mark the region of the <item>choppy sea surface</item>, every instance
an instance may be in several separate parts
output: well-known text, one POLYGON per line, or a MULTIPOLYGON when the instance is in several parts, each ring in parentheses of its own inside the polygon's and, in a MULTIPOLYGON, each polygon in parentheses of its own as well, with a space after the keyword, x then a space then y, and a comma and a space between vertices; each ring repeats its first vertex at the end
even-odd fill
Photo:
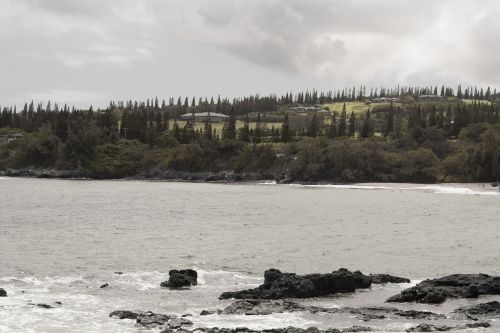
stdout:
MULTIPOLYGON (((119 309, 151 311, 169 314, 192 314, 191 319, 197 327, 246 327, 260 329, 293 326, 301 327, 340 328, 356 325, 369 326, 380 332, 401 332, 422 322, 409 320, 373 320, 367 323, 348 315, 286 313, 263 316, 199 316, 200 310, 222 308, 231 302, 217 300, 221 292, 255 287, 263 281, 263 271, 271 267, 298 273, 329 272, 343 267, 368 273, 389 273, 410 278, 413 283, 381 285, 351 294, 298 301, 328 307, 382 305, 386 298, 422 280, 452 273, 482 273, 500 275, 500 191, 486 184, 454 184, 440 185, 384 184, 331 185, 217 184, 129 181, 84 181, 0 178, 0 288, 7 290, 9 296, 0 300, 0 332, 148 332, 134 327, 134 321, 108 318, 110 312, 119 309), (160 288, 160 283, 168 279, 168 270, 177 268, 195 268, 199 273, 199 285, 188 290, 171 290, 160 288), (62 302, 60 307, 46 310, 29 304, 62 302), (107 282, 111 288, 98 288, 107 282)), ((500 297, 484 297, 477 300, 453 300, 440 305, 395 305, 403 309, 419 309, 448 314, 459 306, 500 299, 500 297)), ((492 321, 493 327, 484 332, 500 332, 500 322, 492 321)), ((452 326, 464 323, 456 320, 435 321, 452 326)))

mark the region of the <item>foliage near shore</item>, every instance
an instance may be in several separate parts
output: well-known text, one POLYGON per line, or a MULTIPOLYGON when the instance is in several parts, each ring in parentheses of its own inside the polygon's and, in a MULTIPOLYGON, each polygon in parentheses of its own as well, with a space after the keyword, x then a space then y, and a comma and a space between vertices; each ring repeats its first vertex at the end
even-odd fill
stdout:
POLYGON ((193 102, 161 104, 157 100, 144 103, 112 103, 106 110, 71 110, 67 107, 26 105, 21 112, 5 108, 0 115, 0 137, 8 138, 0 146, 0 169, 49 168, 60 170, 82 169, 94 178, 119 178, 133 176, 153 169, 193 172, 215 172, 252 173, 277 176, 286 181, 315 182, 367 182, 371 181, 398 182, 459 182, 498 181, 500 177, 500 131, 499 108, 494 95, 488 90, 481 101, 465 101, 456 97, 449 88, 443 89, 441 97, 434 101, 422 100, 410 92, 399 97, 403 103, 372 103, 369 99, 351 92, 351 95, 324 95, 319 96, 305 95, 261 98, 257 96, 231 102, 226 100, 193 102), (178 121, 176 115, 195 111, 212 112, 219 111, 230 116, 225 123, 178 121), (297 105, 331 105, 330 111, 297 113, 297 105), (368 106, 365 113, 353 112, 362 105, 368 106), (18 136, 11 140, 13 134, 18 136))

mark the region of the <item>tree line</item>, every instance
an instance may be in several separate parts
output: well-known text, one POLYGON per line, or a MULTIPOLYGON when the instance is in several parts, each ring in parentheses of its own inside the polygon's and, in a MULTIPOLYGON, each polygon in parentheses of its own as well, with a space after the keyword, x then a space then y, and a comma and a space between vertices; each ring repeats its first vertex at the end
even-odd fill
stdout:
MULTIPOLYGON (((392 103, 372 107, 363 114, 348 111, 346 103, 350 99, 340 96, 344 101, 340 112, 311 112, 303 116, 283 111, 283 106, 330 97, 315 92, 293 95, 260 97, 256 96, 232 100, 224 99, 172 99, 161 101, 155 98, 142 102, 112 102, 107 108, 95 110, 91 107, 82 110, 49 103, 45 106, 26 103, 20 112, 13 108, 3 108, 0 114, 0 136, 15 131, 26 133, 22 139, 0 146, 0 168, 45 167, 60 169, 82 168, 96 178, 116 178, 130 176, 152 168, 159 168, 193 172, 212 171, 254 172, 264 175, 280 174, 285 169, 296 181, 414 181, 423 182, 446 181, 497 181, 500 175, 500 134, 499 107, 496 101, 496 90, 484 89, 458 88, 456 94, 449 88, 442 86, 442 94, 451 96, 477 94, 484 97, 476 101, 464 102, 456 98, 444 99, 436 102, 392 103), (198 124, 193 121, 180 122, 177 115, 197 112, 223 113, 230 117, 218 128, 210 120, 198 124), (268 124, 267 120, 273 112, 281 118, 280 122, 268 124)), ((373 89, 373 95, 409 97, 436 92, 437 87, 415 89, 404 87, 390 90, 373 89)), ((346 90, 352 97, 366 92, 362 88, 346 90)))

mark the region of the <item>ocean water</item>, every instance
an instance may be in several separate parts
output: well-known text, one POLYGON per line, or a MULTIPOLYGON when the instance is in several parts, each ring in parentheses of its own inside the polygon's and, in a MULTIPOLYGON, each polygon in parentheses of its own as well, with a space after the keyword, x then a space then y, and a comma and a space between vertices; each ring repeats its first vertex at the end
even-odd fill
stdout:
MULTIPOLYGON (((500 276, 500 191, 485 184, 414 185, 389 184, 325 185, 315 186, 263 184, 207 184, 130 181, 83 181, 0 178, 0 287, 7 290, 9 297, 0 299, 0 332, 144 332, 134 327, 134 321, 108 318, 110 312, 119 309, 151 311, 170 314, 192 314, 191 320, 199 327, 247 327, 259 329, 293 326, 301 327, 340 328, 356 325, 370 326, 381 332, 401 332, 424 321, 388 320, 362 322, 353 316, 300 313, 275 314, 266 316, 198 316, 200 310, 226 307, 231 301, 219 301, 218 296, 225 291, 251 288, 261 284, 264 270, 272 267, 296 273, 328 272, 344 267, 369 273, 389 273, 410 278, 413 284, 420 280, 455 273, 486 273, 500 276), (199 273, 199 285, 188 290, 171 290, 160 288, 160 283, 168 279, 168 270, 177 268, 195 268, 199 273), (29 304, 62 302, 60 307, 44 309, 29 304), (102 283, 109 283, 110 288, 100 289, 102 283)), ((351 294, 299 301, 328 307, 382 305, 387 298, 412 284, 387 284, 351 294)), ((448 314, 459 306, 492 300, 500 297, 484 297, 478 300, 454 300, 438 306, 406 304, 396 306, 406 309, 419 309, 448 314)), ((491 332, 500 331, 500 323, 493 321, 491 332)), ((456 325, 464 322, 446 320, 435 322, 456 325)))

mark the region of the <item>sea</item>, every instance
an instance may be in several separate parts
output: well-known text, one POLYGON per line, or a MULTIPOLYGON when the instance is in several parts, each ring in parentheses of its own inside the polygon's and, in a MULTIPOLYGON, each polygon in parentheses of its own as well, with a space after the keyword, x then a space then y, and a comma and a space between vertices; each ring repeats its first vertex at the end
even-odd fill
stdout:
MULTIPOLYGON (((409 278, 411 283, 378 285, 349 294, 340 294, 322 298, 296 300, 300 303, 329 307, 388 306, 385 299, 423 280, 455 273, 483 273, 500 276, 500 190, 488 184, 453 184, 431 185, 406 184, 302 185, 280 185, 273 182, 229 184, 118 180, 114 181, 0 178, 0 288, 7 290, 8 296, 0 298, 0 332, 87 332, 158 332, 135 327, 135 320, 110 318, 109 313, 115 310, 150 311, 167 314, 188 315, 195 327, 246 327, 257 330, 288 327, 346 328, 354 325, 367 326, 378 332, 402 332, 425 321, 401 319, 362 321, 355 316, 338 314, 284 313, 256 316, 234 315, 199 315, 204 309, 224 309, 232 300, 218 300, 221 292, 252 288, 262 283, 264 271, 270 268, 301 274, 330 272, 342 268, 370 273, 388 273, 409 278), (194 268, 198 273, 198 285, 188 289, 172 290, 160 287, 160 283, 167 280, 170 269, 194 268), (55 306, 49 310, 35 305, 43 303, 55 306), (109 288, 99 287, 108 282, 109 288)), ((449 315, 457 307, 495 300, 500 301, 500 296, 487 296, 477 299, 450 300, 441 305, 409 304, 389 304, 402 309, 426 310, 449 315)), ((465 321, 447 319, 430 322, 452 326, 463 325, 465 321)), ((500 332, 500 321, 494 320, 487 332, 500 332)), ((459 332, 483 332, 471 329, 459 332)))

